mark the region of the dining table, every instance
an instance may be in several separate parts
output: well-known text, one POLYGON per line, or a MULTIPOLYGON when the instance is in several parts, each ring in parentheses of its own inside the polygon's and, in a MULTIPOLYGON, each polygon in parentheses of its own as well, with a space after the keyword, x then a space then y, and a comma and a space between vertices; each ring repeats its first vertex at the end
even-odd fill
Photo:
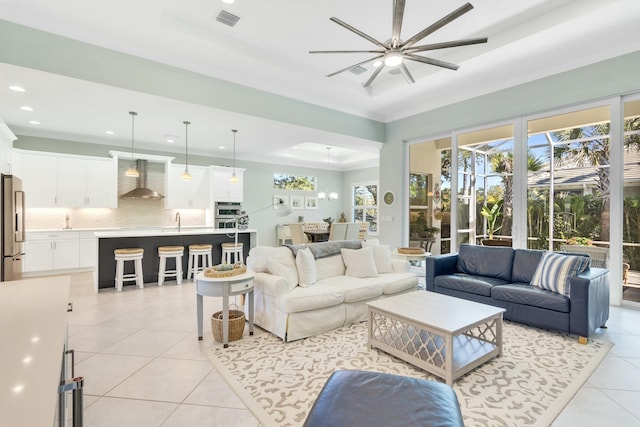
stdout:
POLYGON ((329 230, 307 230, 309 231, 304 231, 305 233, 309 238, 311 242, 321 242, 328 241, 329 239, 329 234, 330 234, 329 230))

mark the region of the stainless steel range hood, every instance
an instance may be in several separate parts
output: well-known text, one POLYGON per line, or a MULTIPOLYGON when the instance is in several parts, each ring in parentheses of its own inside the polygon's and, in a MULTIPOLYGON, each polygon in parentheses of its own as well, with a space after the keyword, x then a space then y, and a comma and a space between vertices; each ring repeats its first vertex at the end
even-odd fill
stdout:
POLYGON ((119 197, 126 198, 158 199, 164 198, 164 195, 153 190, 147 187, 147 160, 138 159, 136 162, 136 167, 139 174, 136 183, 136 188, 122 195, 119 197))

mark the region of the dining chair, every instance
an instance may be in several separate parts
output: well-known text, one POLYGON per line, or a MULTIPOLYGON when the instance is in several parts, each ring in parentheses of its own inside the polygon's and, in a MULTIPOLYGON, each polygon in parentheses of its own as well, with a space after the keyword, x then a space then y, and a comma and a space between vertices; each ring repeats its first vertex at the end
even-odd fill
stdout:
POLYGON ((346 240, 347 224, 348 223, 335 223, 335 222, 331 224, 331 225, 329 237, 329 240, 346 240))
POLYGON ((354 223, 347 223, 347 227, 345 235, 345 240, 357 240, 359 239, 360 229, 360 223, 352 222, 354 223))
POLYGON ((289 224, 288 226, 290 230, 291 239, 293 245, 304 244, 308 242, 306 234, 304 232, 304 223, 296 223, 294 224, 289 224))

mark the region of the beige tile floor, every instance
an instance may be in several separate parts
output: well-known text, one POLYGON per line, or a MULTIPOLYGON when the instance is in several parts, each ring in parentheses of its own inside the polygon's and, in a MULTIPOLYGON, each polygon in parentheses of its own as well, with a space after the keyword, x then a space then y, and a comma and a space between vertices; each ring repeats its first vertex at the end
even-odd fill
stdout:
MULTIPOLYGON (((202 351, 221 344, 214 342, 208 319, 204 320, 204 341, 197 341, 195 290, 194 282, 185 281, 179 287, 172 281, 161 287, 148 283, 142 290, 127 285, 121 294, 110 289, 94 294, 91 273, 72 274, 71 300, 75 307, 69 318, 69 343, 76 352, 76 375, 85 376, 84 419, 86 427, 116 426, 121 427, 166 426, 212 427, 259 426, 258 422, 212 367, 202 351)), ((552 425, 556 427, 583 426, 640 426, 640 311, 612 307, 608 328, 598 334, 598 338, 614 341, 615 345, 607 357, 552 425)), ((221 309, 221 298, 204 298, 205 317, 221 309)))

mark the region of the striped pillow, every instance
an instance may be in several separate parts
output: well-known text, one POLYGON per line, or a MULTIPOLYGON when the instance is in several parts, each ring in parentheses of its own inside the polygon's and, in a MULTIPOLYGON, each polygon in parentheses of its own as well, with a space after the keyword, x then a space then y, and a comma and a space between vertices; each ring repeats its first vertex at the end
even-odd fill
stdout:
POLYGON ((568 255, 551 252, 547 252, 542 257, 532 278, 530 284, 538 287, 570 297, 570 282, 573 277, 587 269, 590 263, 590 258, 583 256, 568 255))

